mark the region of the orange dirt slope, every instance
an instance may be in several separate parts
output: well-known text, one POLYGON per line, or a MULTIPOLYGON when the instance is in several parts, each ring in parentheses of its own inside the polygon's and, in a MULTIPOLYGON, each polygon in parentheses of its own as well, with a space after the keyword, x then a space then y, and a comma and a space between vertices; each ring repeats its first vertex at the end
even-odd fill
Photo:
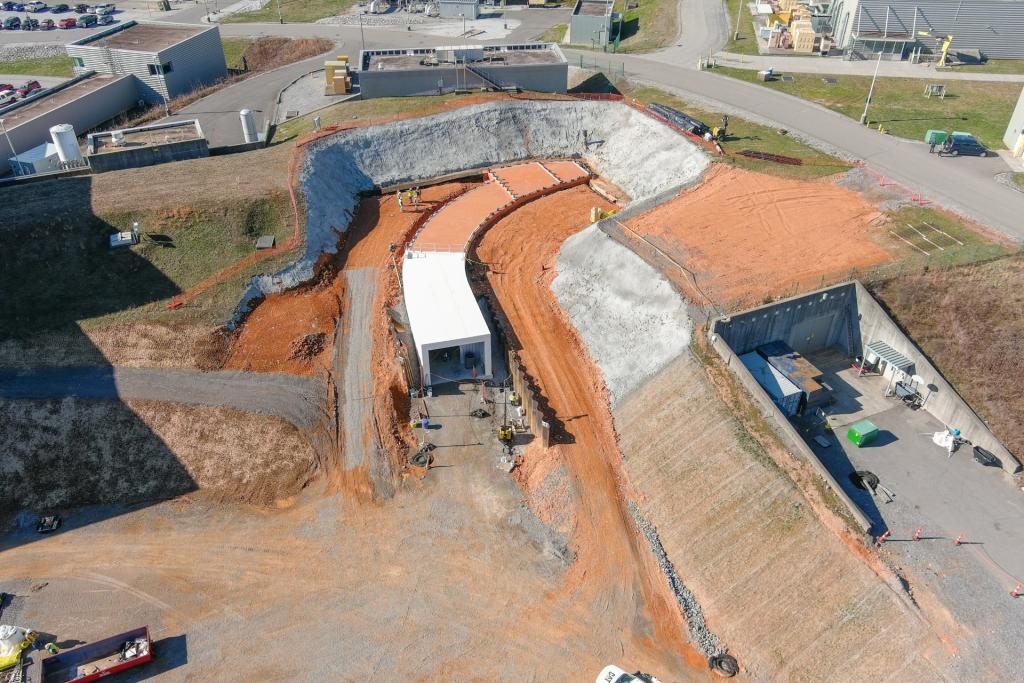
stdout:
POLYGON ((715 164, 701 183, 666 203, 628 222, 628 228, 642 235, 691 271, 699 287, 717 303, 729 306, 760 301, 765 297, 791 293, 795 285, 808 290, 846 275, 853 268, 862 268, 893 259, 888 252, 873 241, 871 222, 880 212, 855 192, 826 181, 813 182, 785 179, 715 164))
MULTIPOLYGON (((482 236, 475 257, 489 266, 488 280, 521 345, 520 355, 566 432, 553 434, 556 445, 546 451, 532 446, 526 458, 548 461, 543 463, 523 463, 526 469, 552 470, 551 458, 558 458, 567 469, 574 529, 570 541, 577 558, 569 570, 563 590, 572 594, 575 600, 599 604, 610 619, 617 619, 623 626, 622 660, 657 672, 665 680, 700 680, 707 674, 703 659, 684 642, 685 624, 645 539, 639 536, 626 508, 623 491, 627 488, 605 392, 599 374, 549 290, 562 241, 589 224, 589 211, 595 205, 607 210, 611 205, 582 185, 538 199, 498 222, 482 236)), ((532 499, 531 504, 542 519, 550 517, 544 500, 532 499)))

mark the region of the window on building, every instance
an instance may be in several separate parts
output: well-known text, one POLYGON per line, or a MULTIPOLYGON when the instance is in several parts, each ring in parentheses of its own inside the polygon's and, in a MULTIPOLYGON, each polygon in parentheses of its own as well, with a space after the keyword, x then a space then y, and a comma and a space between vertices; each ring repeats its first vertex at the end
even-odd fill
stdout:
POLYGON ((150 75, 164 75, 173 71, 173 63, 171 62, 160 64, 151 64, 147 65, 148 69, 150 75))
POLYGON ((73 65, 77 67, 84 67, 84 60, 80 57, 73 57, 73 65))

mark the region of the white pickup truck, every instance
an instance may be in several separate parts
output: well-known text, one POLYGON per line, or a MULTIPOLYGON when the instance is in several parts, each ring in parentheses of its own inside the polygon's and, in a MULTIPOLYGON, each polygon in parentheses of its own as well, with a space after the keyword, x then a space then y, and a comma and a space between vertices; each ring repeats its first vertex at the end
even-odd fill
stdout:
POLYGON ((662 683, 660 680, 652 675, 641 672, 636 672, 631 674, 614 665, 607 665, 596 678, 595 683, 662 683))

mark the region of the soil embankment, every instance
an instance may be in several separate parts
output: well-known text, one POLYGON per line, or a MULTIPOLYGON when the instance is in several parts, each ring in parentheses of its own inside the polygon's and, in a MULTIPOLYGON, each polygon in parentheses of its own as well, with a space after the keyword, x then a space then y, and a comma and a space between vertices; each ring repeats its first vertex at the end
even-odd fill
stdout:
POLYGON ((627 222, 630 229, 643 236, 689 270, 698 286, 715 302, 731 309, 739 304, 758 304, 766 297, 813 289, 824 283, 845 277, 855 268, 860 269, 893 259, 875 238, 887 232, 870 224, 881 213, 859 195, 828 180, 812 182, 786 179, 718 165, 709 172, 700 184, 681 192, 679 196, 627 222))
POLYGON ((626 508, 620 457, 603 386, 595 369, 550 290, 557 254, 563 240, 588 224, 590 207, 610 208, 609 204, 584 186, 545 196, 495 224, 480 240, 475 257, 489 266, 487 279, 516 336, 515 344, 526 368, 535 379, 548 406, 564 428, 552 435, 556 445, 546 451, 537 446, 529 449, 520 479, 538 516, 567 534, 576 561, 570 566, 562 592, 572 592, 578 601, 602 603, 608 616, 623 623, 624 635, 622 660, 664 676, 702 677, 703 660, 685 643, 683 622, 644 538, 639 535, 626 508))

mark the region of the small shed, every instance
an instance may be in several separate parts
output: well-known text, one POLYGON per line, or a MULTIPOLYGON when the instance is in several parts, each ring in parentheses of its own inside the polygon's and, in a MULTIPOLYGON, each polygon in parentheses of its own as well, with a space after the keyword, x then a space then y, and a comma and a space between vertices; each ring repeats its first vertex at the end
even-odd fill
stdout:
POLYGON ((762 356, 755 351, 739 356, 740 360, 783 413, 787 416, 793 416, 798 412, 803 396, 803 392, 780 372, 769 364, 762 356))
POLYGON ((24 176, 58 170, 62 167, 56 146, 48 141, 24 152, 19 153, 15 156, 10 157, 9 164, 15 176, 24 176))
POLYGON ((464 18, 468 20, 474 20, 478 18, 480 14, 480 5, 479 0, 440 0, 439 5, 439 15, 441 18, 458 19, 464 18))
POLYGON ((868 364, 877 365, 879 373, 889 378, 898 371, 906 375, 912 375, 914 371, 914 362, 882 341, 876 340, 868 344, 865 351, 865 360, 868 364))

